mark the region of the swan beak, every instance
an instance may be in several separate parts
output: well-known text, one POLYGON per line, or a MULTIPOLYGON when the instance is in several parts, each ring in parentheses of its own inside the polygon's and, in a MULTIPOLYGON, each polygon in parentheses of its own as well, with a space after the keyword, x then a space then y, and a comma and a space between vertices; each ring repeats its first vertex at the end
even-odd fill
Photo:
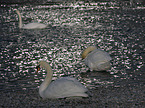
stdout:
POLYGON ((39 65, 37 66, 36 67, 37 71, 36 72, 37 74, 40 69, 40 65, 39 65))

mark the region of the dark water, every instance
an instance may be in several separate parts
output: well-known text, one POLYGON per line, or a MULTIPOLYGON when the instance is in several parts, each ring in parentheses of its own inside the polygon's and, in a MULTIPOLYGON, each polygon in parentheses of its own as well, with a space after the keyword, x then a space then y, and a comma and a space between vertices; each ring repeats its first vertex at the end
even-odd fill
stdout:
POLYGON ((0 43, 1 47, 0 52, 0 90, 6 90, 37 89, 43 80, 45 76, 45 70, 41 70, 40 74, 35 74, 36 69, 35 68, 39 60, 43 60, 48 61, 54 71, 53 80, 63 76, 71 76, 77 79, 87 87, 91 89, 100 86, 120 86, 121 83, 125 84, 124 82, 129 80, 133 83, 139 84, 144 82, 144 70, 141 69, 145 66, 144 62, 145 48, 145 8, 137 6, 133 8, 127 7, 120 7, 117 3, 113 2, 108 2, 108 6, 105 2, 91 3, 77 2, 77 3, 42 5, 20 5, 22 6, 14 5, 1 5, 0 10, 0 43), (112 63, 112 68, 107 72, 89 72, 87 67, 84 64, 81 59, 81 53, 86 47, 94 45, 108 52, 112 58, 111 65, 112 63), (32 22, 39 22, 44 23, 49 25, 46 29, 38 30, 19 30, 18 25, 18 18, 17 14, 12 10, 16 8, 20 10, 24 24, 32 22))

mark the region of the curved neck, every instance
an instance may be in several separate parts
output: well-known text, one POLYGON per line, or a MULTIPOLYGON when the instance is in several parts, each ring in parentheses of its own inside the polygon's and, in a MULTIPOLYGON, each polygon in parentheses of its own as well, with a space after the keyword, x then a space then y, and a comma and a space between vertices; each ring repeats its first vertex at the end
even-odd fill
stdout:
POLYGON ((19 11, 17 9, 16 12, 18 14, 19 18, 19 28, 22 28, 23 23, 22 25, 22 19, 19 11))
POLYGON ((87 48, 83 51, 82 55, 82 59, 85 59, 88 54, 89 53, 97 48, 93 46, 91 46, 87 48))
POLYGON ((41 91, 42 92, 47 88, 51 81, 52 80, 53 72, 50 66, 47 62, 41 61, 40 66, 46 69, 47 73, 46 77, 42 84, 40 85, 39 92, 41 95, 41 91))

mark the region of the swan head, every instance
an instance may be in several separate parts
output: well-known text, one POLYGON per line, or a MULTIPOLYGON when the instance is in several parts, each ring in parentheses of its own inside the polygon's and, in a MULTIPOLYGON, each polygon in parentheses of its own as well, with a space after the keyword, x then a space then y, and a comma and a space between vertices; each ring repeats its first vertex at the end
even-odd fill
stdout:
POLYGON ((42 68, 47 68, 47 67, 51 69, 51 68, 47 62, 45 61, 40 61, 36 67, 37 71, 35 72, 38 73, 38 72, 42 66, 42 68))
POLYGON ((13 10, 18 14, 20 14, 20 11, 16 9, 13 10))
POLYGON ((35 72, 38 73, 39 69, 40 71, 41 65, 42 67, 45 62, 46 61, 40 61, 36 67, 37 71, 35 72))
POLYGON ((96 49, 96 47, 95 46, 91 46, 87 48, 82 52, 82 59, 85 59, 88 54, 92 51, 96 49))
POLYGON ((15 11, 17 10, 19 10, 15 8, 11 10, 15 11))

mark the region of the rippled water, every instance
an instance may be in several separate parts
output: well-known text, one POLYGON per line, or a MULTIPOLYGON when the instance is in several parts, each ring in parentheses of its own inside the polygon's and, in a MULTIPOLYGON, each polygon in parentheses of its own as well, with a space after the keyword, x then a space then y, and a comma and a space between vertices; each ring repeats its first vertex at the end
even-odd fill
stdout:
POLYGON ((1 90, 8 89, 6 90, 29 89, 36 89, 40 84, 43 80, 46 74, 44 69, 39 74, 35 74, 36 69, 35 68, 39 60, 43 60, 48 61, 54 71, 53 80, 63 76, 71 76, 76 78, 82 83, 89 88, 94 88, 100 86, 119 86, 115 82, 115 80, 126 80, 134 78, 138 75, 142 77, 143 73, 139 71, 141 67, 144 66, 143 56, 145 49, 145 43, 144 45, 145 33, 144 24, 145 22, 144 7, 128 8, 120 8, 120 6, 112 2, 108 2, 108 5, 106 7, 106 2, 96 3, 87 3, 79 2, 75 4, 41 5, 31 6, 23 5, 25 6, 9 5, 1 5, 0 14, 1 19, 0 38, 1 51, 0 52, 0 70, 1 90), (89 69, 84 64, 80 56, 82 51, 90 45, 94 45, 101 49, 107 51, 111 55, 112 59, 111 63, 113 67, 107 72, 89 72, 89 69), (39 22, 44 23, 49 25, 46 29, 38 30, 19 30, 18 25, 18 16, 13 9, 17 8, 21 13, 23 21, 26 24, 30 22, 39 22))

